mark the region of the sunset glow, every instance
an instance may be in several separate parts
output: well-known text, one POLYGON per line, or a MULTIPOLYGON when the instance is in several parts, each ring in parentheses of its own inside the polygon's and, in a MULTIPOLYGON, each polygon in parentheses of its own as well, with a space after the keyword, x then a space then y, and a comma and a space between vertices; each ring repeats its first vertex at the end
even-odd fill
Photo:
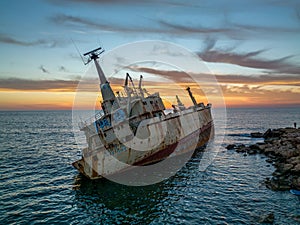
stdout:
MULTIPOLYGON (((265 0, 227 1, 188 1, 184 3, 176 1, 155 1, 151 2, 134 0, 124 1, 73 1, 69 0, 55 1, 11 1, 3 1, 0 8, 2 25, 0 32, 0 110, 68 110, 72 109, 78 83, 87 72, 79 55, 101 45, 108 52, 119 46, 146 40, 162 40, 181 46, 194 54, 209 70, 209 74, 197 74, 196 70, 182 71, 152 65, 128 66, 127 60, 135 51, 127 51, 124 57, 115 56, 114 63, 125 66, 132 71, 145 76, 145 86, 151 92, 160 92, 169 108, 174 102, 180 86, 179 95, 185 105, 191 105, 191 101, 185 91, 186 86, 190 86, 198 101, 209 102, 215 107, 220 107, 221 97, 213 93, 213 88, 209 89, 208 84, 194 84, 187 79, 186 72, 193 73, 197 77, 214 75, 220 86, 227 107, 281 107, 300 106, 300 27, 299 4, 294 1, 269 1, 265 0), (204 85, 209 91, 209 99, 201 89, 204 85), (158 75, 157 79, 147 80, 147 75, 158 75), (173 81, 173 83, 159 83, 161 78, 173 81)), ((82 102, 80 108, 90 107, 89 97, 92 103, 99 94, 99 87, 96 73, 88 73, 93 80, 85 89, 85 98, 82 102)), ((171 55, 178 54, 167 48, 154 47, 153 51, 171 55)), ((123 81, 115 83, 113 78, 111 82, 115 92, 120 89, 123 81)), ((109 70, 105 61, 100 58, 99 62, 105 71, 109 70)), ((108 79, 112 75, 107 73, 108 79)))

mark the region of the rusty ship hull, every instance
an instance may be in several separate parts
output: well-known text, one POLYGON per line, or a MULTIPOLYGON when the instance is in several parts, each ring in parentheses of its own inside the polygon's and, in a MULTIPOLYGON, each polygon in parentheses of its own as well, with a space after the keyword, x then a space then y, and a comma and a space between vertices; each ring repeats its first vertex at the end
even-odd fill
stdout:
MULTIPOLYGON (((191 129, 188 134, 184 134, 182 130, 179 130, 181 134, 175 134, 180 138, 176 139, 166 136, 163 142, 157 148, 144 152, 134 151, 128 147, 124 152, 114 153, 110 151, 103 146, 93 151, 87 148, 83 152, 83 158, 73 163, 73 166, 83 175, 90 179, 98 179, 104 177, 108 177, 117 173, 121 173, 125 170, 130 169, 134 166, 143 166, 159 162, 169 157, 175 157, 192 152, 196 149, 206 145, 213 134, 213 122, 210 116, 210 107, 192 113, 202 115, 199 117, 206 118, 206 119, 202 121, 198 129, 191 129), (125 163, 120 167, 120 161, 125 163), (203 116, 205 113, 207 116, 203 116)), ((174 124, 180 120, 177 116, 176 118, 170 119, 170 123, 174 124)), ((97 139, 97 135, 93 137, 97 139)), ((193 123, 195 120, 191 120, 193 123)))

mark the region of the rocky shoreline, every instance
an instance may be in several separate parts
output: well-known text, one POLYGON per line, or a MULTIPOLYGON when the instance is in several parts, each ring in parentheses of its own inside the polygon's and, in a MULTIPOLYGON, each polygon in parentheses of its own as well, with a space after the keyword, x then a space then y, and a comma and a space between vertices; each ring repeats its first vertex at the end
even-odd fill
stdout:
POLYGON ((286 190, 295 189, 300 190, 300 128, 280 128, 278 129, 268 130, 264 133, 251 133, 251 137, 256 138, 264 138, 264 142, 251 145, 247 146, 242 144, 238 145, 231 144, 226 147, 229 150, 235 150, 236 152, 244 154, 245 156, 249 155, 258 154, 263 154, 268 157, 267 162, 272 164, 276 168, 272 175, 272 178, 267 178, 265 181, 266 186, 271 189, 277 191, 282 191, 286 190))

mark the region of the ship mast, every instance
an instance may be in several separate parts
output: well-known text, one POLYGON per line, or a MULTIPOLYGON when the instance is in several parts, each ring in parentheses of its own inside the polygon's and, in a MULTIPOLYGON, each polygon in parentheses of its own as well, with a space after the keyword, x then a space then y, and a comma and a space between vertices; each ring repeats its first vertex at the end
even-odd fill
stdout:
POLYGON ((143 100, 144 98, 144 92, 142 88, 142 81, 143 77, 144 76, 140 75, 139 86, 138 87, 140 94, 142 98, 143 100))
POLYGON ((188 88, 185 90, 187 90, 192 101, 195 106, 197 106, 197 103, 190 89, 190 87, 186 87, 188 88))
POLYGON ((89 57, 87 62, 84 64, 87 64, 91 62, 92 61, 94 61, 95 66, 99 77, 100 83, 100 88, 102 96, 103 101, 102 106, 102 108, 105 114, 109 114, 111 112, 112 106, 115 102, 116 98, 111 88, 110 84, 107 80, 103 71, 98 61, 96 60, 98 59, 100 54, 104 52, 100 46, 99 48, 95 49, 84 54, 84 56, 88 56, 89 57))

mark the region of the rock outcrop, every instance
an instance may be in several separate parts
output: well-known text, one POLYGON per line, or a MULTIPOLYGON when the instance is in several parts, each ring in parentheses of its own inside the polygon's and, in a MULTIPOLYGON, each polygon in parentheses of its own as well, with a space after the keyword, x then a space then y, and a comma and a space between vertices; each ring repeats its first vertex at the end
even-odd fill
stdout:
MULTIPOLYGON (((265 154, 268 158, 266 161, 273 164, 276 170, 274 172, 271 179, 267 179, 265 183, 267 187, 273 190, 282 190, 295 189, 300 190, 300 129, 290 128, 281 128, 279 129, 273 129, 275 130, 268 129, 265 133, 261 135, 264 139, 264 143, 257 143, 253 145, 248 146, 242 145, 231 145, 227 146, 228 151, 232 149, 245 155, 258 154, 265 154)), ((261 133, 252 133, 251 136, 254 137, 259 137, 261 133)))

